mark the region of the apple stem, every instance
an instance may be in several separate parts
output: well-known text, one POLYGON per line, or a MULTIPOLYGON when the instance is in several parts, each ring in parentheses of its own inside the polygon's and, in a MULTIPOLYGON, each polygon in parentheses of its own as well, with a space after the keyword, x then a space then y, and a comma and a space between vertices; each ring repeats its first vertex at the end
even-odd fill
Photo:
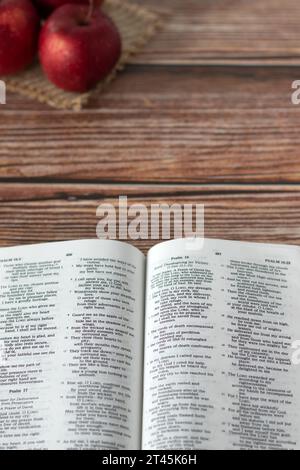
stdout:
POLYGON ((89 23, 91 19, 94 9, 94 0, 89 0, 89 7, 86 19, 86 22, 89 23))

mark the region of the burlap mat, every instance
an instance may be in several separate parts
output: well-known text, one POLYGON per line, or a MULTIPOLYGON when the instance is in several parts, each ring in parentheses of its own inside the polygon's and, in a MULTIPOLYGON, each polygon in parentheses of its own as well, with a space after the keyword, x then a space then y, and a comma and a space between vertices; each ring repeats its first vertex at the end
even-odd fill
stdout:
POLYGON ((106 0, 103 9, 115 22, 121 34, 123 50, 121 59, 112 73, 103 81, 98 84, 92 91, 83 94, 75 93, 68 93, 55 87, 45 77, 39 65, 35 65, 20 74, 8 77, 4 77, 7 89, 20 94, 37 100, 59 109, 67 109, 80 110, 89 100, 92 95, 96 93, 100 93, 106 85, 112 81, 120 70, 122 70, 132 55, 138 53, 155 32, 161 23, 159 16, 142 7, 133 4, 125 0, 106 0))

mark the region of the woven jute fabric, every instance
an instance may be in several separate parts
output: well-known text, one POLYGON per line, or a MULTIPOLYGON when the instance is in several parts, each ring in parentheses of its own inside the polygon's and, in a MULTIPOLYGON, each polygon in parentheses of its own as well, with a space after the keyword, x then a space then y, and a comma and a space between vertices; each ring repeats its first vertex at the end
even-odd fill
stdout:
POLYGON ((116 76, 126 65, 131 57, 139 52, 159 27, 162 24, 158 15, 144 8, 124 0, 106 0, 103 9, 113 20, 116 24, 120 32, 122 39, 122 55, 117 65, 110 75, 104 80, 100 82, 93 90, 83 94, 66 92, 57 88, 49 82, 43 73, 39 64, 37 63, 25 71, 16 75, 7 77, 2 77, 6 84, 7 90, 18 93, 24 96, 32 98, 56 108, 61 109, 70 109, 78 111, 84 107, 94 93, 100 93, 116 76))

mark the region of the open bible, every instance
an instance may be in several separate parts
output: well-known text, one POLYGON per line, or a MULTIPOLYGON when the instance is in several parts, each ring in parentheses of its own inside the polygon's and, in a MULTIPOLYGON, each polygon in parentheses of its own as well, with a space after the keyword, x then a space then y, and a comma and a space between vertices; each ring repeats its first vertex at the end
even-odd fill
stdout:
POLYGON ((191 249, 186 240, 176 240, 159 244, 150 250, 147 257, 131 245, 114 241, 87 240, 0 249, 0 449, 101 449, 110 450, 139 449, 152 450, 175 449, 300 449, 300 361, 292 361, 293 345, 300 340, 300 249, 296 247, 207 240, 199 250, 191 249))

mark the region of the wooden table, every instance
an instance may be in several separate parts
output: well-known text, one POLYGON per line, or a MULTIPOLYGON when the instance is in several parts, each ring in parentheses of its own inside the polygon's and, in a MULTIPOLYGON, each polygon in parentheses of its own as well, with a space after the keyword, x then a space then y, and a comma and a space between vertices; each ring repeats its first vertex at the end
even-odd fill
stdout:
MULTIPOLYGON (((294 0, 135 0, 163 13, 171 13, 168 24, 132 62, 107 91, 80 113, 58 111, 12 94, 8 95, 8 105, 0 107, 0 242, 2 246, 45 241, 94 237, 97 221, 96 208, 103 201, 117 203, 119 195, 128 195, 129 201, 156 202, 204 203, 206 210, 206 236, 267 242, 300 243, 300 107, 291 104, 291 83, 300 77, 300 1, 294 0)), ((136 242, 144 249, 154 242, 136 242)))

